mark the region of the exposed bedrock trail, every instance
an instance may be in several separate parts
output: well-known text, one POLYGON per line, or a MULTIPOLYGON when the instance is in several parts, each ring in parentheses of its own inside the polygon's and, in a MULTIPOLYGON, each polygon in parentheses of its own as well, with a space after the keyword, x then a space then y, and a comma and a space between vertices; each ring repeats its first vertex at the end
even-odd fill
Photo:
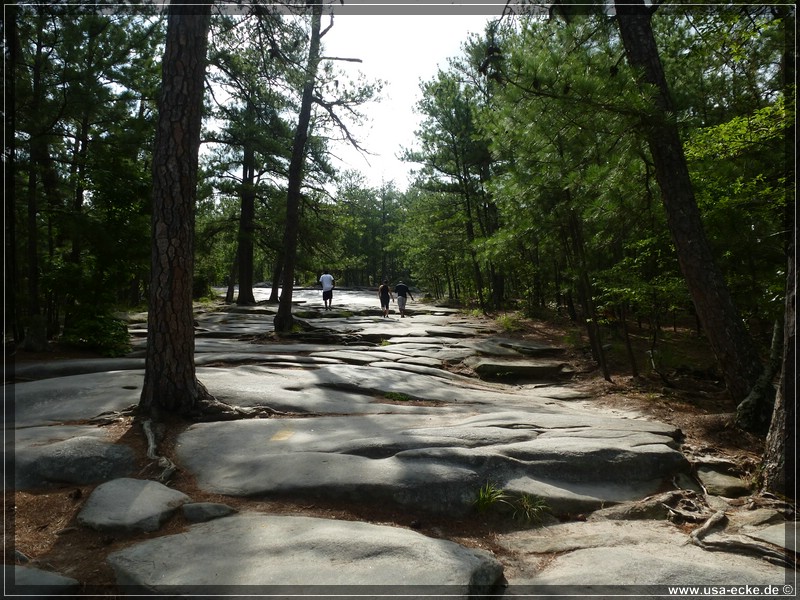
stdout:
MULTIPOLYGON (((116 536, 102 560, 122 589, 183 593, 192 586, 249 586, 302 585, 313 570, 323 585, 441 585, 465 594, 496 585, 554 585, 769 583, 782 584, 787 571, 778 563, 795 541, 781 538, 789 508, 776 502, 739 518, 747 485, 723 464, 685 456, 677 427, 600 406, 573 382, 574 369, 563 348, 543 340, 510 337, 456 311, 410 302, 406 318, 382 318, 374 291, 336 290, 332 311, 324 311, 319 290, 295 290, 296 315, 304 324, 303 331, 279 339, 269 335, 275 306, 215 307, 197 313, 196 359, 198 378, 218 400, 247 410, 269 408, 273 417, 197 423, 175 430, 167 451, 181 472, 173 485, 184 494, 166 494, 152 482, 144 486, 141 456, 108 426, 89 421, 101 413, 113 414, 136 404, 141 388, 145 322, 131 319, 135 351, 125 359, 66 360, 19 365, 14 393, 15 481, 19 490, 61 490, 89 486, 75 517, 76 528, 116 536), (475 503, 489 489, 502 491, 502 501, 493 506, 509 523, 491 537, 492 553, 437 539, 436 531, 412 531, 407 524, 441 519, 482 520, 475 503), (268 514, 264 501, 353 505, 352 520, 367 507, 394 507, 408 516, 405 523, 371 523, 268 514), (721 510, 731 514, 727 520, 688 548, 689 532, 721 510), (215 554, 214 572, 190 572, 185 565, 215 548, 225 548, 225 561, 215 554), (181 534, 173 533, 175 519, 185 519, 181 534), (284 561, 288 549, 301 559, 284 561), (235 504, 238 513, 219 507, 235 504)), ((16 582, 33 585, 42 574, 18 565, 16 582)), ((61 574, 83 585, 80 575, 59 564, 61 574)))

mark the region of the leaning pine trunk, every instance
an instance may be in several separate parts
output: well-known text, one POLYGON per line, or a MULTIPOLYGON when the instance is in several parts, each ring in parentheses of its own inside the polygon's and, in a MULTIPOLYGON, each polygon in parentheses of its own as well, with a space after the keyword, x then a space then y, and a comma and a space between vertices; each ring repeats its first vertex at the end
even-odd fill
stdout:
POLYGON ((796 413, 796 267, 794 254, 790 253, 787 285, 781 373, 771 422, 766 441, 763 462, 763 490, 793 498, 795 494, 797 445, 795 425, 796 413))
POLYGON ((286 222, 283 241, 284 258, 283 267, 283 284, 278 311, 274 319, 274 330, 279 333, 291 332, 294 321, 291 310, 292 301, 300 217, 299 210, 301 199, 301 190, 304 173, 304 165, 314 88, 320 55, 320 37, 322 5, 320 0, 315 0, 313 4, 311 39, 306 76, 302 96, 300 113, 293 143, 288 175, 286 222))
POLYGON ((648 144, 653 160, 670 231, 676 248, 680 266, 705 333, 720 365, 728 391, 738 403, 745 398, 756 383, 761 373, 761 362, 756 349, 730 294, 723 276, 716 264, 703 228, 677 126, 672 119, 674 111, 650 21, 651 8, 641 3, 632 5, 628 2, 616 2, 617 22, 628 62, 635 71, 643 90, 655 89, 654 107, 644 127, 648 144))

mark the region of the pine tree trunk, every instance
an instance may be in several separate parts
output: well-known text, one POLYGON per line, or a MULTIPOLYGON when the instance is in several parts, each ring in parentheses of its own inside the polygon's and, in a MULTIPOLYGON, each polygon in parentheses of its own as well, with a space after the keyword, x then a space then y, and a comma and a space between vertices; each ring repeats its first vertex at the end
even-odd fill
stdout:
POLYGON ((291 307, 292 302, 299 229, 301 193, 306 155, 306 146, 310 121, 313 94, 320 54, 320 37, 322 5, 320 0, 315 0, 312 9, 312 19, 311 38, 306 76, 302 95, 300 112, 294 138, 288 176, 288 180, 286 222, 283 241, 284 256, 283 267, 283 284, 278 311, 274 319, 274 330, 279 333, 290 332, 294 323, 291 307))
MULTIPOLYGON (((4 179, 5 203, 5 218, 4 225, 5 243, 5 312, 4 341, 12 341, 15 346, 21 341, 17 318, 17 286, 16 191, 15 178, 9 175, 16 172, 16 87, 17 65, 20 58, 21 49, 16 21, 18 10, 15 5, 5 5, 6 19, 4 27, 7 57, 4 78, 6 106, 4 139, 6 150, 6 171, 7 175, 4 179)), ((13 369, 6 364, 8 374, 13 376, 13 369)))
POLYGON ((635 378, 639 378, 639 370, 634 351, 632 346, 628 324, 628 315, 626 306, 624 303, 620 305, 620 313, 621 323, 627 354, 631 368, 631 375, 635 378))
MULTIPOLYGON (((784 313, 783 358, 781 373, 762 463, 764 490, 795 499, 797 468, 796 404, 797 400, 797 340, 795 336, 797 325, 797 309, 795 304, 797 296, 797 258, 795 252, 797 236, 797 222, 794 199, 790 196, 787 200, 784 216, 786 225, 786 252, 788 267, 786 282, 786 305, 784 313)), ((785 97, 794 99, 796 80, 795 66, 797 62, 796 25, 794 10, 791 6, 778 8, 779 15, 784 21, 784 49, 781 65, 783 76, 785 97)), ((787 145, 786 172, 786 181, 796 181, 796 172, 793 153, 796 130, 795 121, 789 119, 786 134, 787 145)))
POLYGON ((616 2, 616 10, 619 29, 629 64, 636 72, 643 90, 650 90, 652 85, 656 91, 654 109, 644 127, 649 147, 653 160, 670 231, 677 251, 680 266, 704 330, 721 368, 728 391, 738 403, 745 398, 756 383, 761 373, 761 361, 742 319, 732 299, 722 274, 716 264, 704 231, 694 194, 677 126, 673 121, 673 107, 650 21, 651 8, 642 4, 633 5, 616 2))
POLYGON ((234 301, 236 296, 236 284, 238 276, 239 264, 239 260, 240 246, 237 245, 236 253, 231 265, 229 272, 228 284, 226 292, 225 302, 231 305, 234 301))
POLYGON ((212 2, 206 0, 202 5, 184 6, 174 3, 170 5, 166 45, 162 75, 162 86, 153 165, 152 253, 148 333, 144 383, 139 405, 142 413, 158 417, 162 412, 185 414, 193 412, 198 401, 207 397, 206 389, 197 381, 194 360, 194 338, 192 292, 194 261, 194 218, 207 40, 212 2))
POLYGON ((236 305, 250 305, 255 304, 253 289, 254 253, 255 190, 254 185, 255 157, 251 145, 248 141, 245 146, 243 164, 243 176, 241 198, 241 208, 239 228, 237 257, 238 261, 239 285, 239 291, 236 305))
POLYGON ((272 279, 272 283, 270 295, 268 302, 270 304, 279 304, 280 298, 279 289, 283 271, 283 253, 280 248, 275 262, 275 266, 272 279))
MULTIPOLYGON (((797 446, 796 428, 796 255, 797 223, 793 198, 789 196, 786 203, 785 220, 786 224, 787 284, 785 305, 783 347, 781 372, 770 426, 767 436, 763 461, 763 490, 795 499, 797 446)), ((784 91, 788 105, 796 102, 795 82, 796 48, 796 24, 794 10, 787 6, 779 9, 780 15, 784 20, 785 42, 781 68, 785 85, 784 91)), ((786 181, 794 181, 796 176, 792 150, 795 146, 796 130, 795 121, 789 120, 786 134, 787 150, 786 181)))
MULTIPOLYGON (((31 326, 35 325, 41 329, 40 317, 41 313, 39 290, 39 255, 38 246, 39 242, 38 227, 38 191, 37 187, 40 156, 43 151, 39 148, 43 142, 42 135, 37 132, 32 135, 29 143, 30 149, 29 168, 27 186, 27 218, 26 222, 27 230, 27 316, 31 322, 31 326)), ((41 39, 44 19, 41 7, 39 13, 39 22, 40 28, 38 36, 35 55, 31 73, 31 114, 38 116, 43 96, 41 81, 41 73, 43 61, 43 43, 41 39)), ((30 342, 28 332, 26 332, 26 344, 30 342)), ((34 344, 39 345, 37 340, 34 344)))
POLYGON ((795 422, 796 414, 796 293, 796 267, 794 254, 790 253, 786 295, 782 368, 771 422, 766 441, 763 462, 763 490, 793 498, 795 494, 796 460, 797 452, 795 422))
POLYGON ((578 277, 578 294, 583 310, 584 321, 592 350, 593 357, 601 369, 605 380, 612 381, 603 346, 602 336, 598 322, 585 254, 585 247, 582 237, 582 227, 574 211, 570 211, 570 226, 573 249, 576 258, 578 277))

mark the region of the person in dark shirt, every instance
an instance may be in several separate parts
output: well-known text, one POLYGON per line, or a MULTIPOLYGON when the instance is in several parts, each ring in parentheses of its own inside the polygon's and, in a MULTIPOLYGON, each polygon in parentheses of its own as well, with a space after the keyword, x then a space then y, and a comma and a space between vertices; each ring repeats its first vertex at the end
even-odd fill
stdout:
POLYGON ((389 284, 388 279, 385 279, 381 285, 378 290, 378 297, 379 297, 384 318, 388 318, 389 305, 390 299, 394 300, 389 284))
POLYGON ((401 318, 405 318, 405 311, 407 296, 411 298, 412 302, 414 300, 412 295, 407 285, 400 280, 393 291, 397 294, 397 303, 401 318))

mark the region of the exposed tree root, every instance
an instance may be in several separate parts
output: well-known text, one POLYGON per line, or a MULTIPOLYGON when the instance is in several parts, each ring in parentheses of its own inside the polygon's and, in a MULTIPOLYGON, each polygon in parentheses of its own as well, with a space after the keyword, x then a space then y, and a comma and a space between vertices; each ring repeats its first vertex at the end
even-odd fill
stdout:
POLYGON ((136 415, 138 410, 138 405, 134 404, 119 411, 105 411, 87 420, 87 423, 100 426, 107 425, 118 421, 123 418, 136 415))
POLYGON ((268 417, 278 415, 284 416, 289 414, 267 406, 250 407, 246 408, 230 405, 215 399, 212 395, 198 400, 194 409, 187 416, 197 422, 230 421, 244 419, 268 417))
POLYGON ((788 552, 776 548, 743 535, 725 534, 722 539, 712 540, 703 539, 719 524, 727 522, 727 518, 724 511, 717 511, 700 527, 690 534, 690 541, 704 550, 728 552, 751 555, 760 557, 772 563, 791 568, 796 568, 796 557, 790 556, 788 552))
POLYGON ((717 511, 709 518, 706 521, 702 526, 695 530, 690 534, 691 542, 703 548, 703 539, 716 525, 727 522, 727 517, 724 511, 717 511))
POLYGON ((150 460, 154 460, 162 470, 161 474, 154 479, 162 483, 166 483, 177 470, 177 466, 172 461, 165 457, 158 455, 156 451, 157 445, 156 436, 152 427, 152 421, 146 418, 142 423, 148 445, 147 456, 150 460))

